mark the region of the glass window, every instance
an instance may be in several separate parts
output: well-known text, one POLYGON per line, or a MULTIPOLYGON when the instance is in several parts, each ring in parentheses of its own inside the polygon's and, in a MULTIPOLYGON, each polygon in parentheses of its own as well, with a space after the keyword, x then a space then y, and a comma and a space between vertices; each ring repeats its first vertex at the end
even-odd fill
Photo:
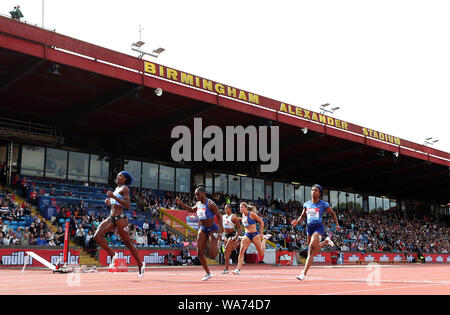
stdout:
POLYGON ((141 187, 141 172, 142 162, 138 161, 130 160, 124 162, 124 170, 131 174, 133 176, 134 180, 134 181, 131 186, 134 187, 141 187))
POLYGON ((205 185, 206 193, 212 194, 213 192, 213 174, 209 172, 205 173, 205 185))
POLYGON ((185 192, 189 193, 190 191, 190 169, 184 168, 176 168, 176 191, 179 192, 185 192))
POLYGON ((305 186, 305 201, 311 200, 311 192, 312 186, 305 186))
POLYGON ((253 182, 252 178, 245 177, 241 177, 242 193, 242 194, 241 198, 249 200, 252 200, 253 198, 253 182))
POLYGON ((295 200, 303 204, 305 200, 304 199, 304 186, 302 185, 298 185, 300 186, 296 189, 295 190, 295 200))
POLYGON ((62 179, 66 179, 67 173, 67 156, 68 152, 63 150, 53 149, 48 148, 46 151, 46 164, 45 177, 55 178, 62 179))
POLYGON ((227 175, 225 174, 216 174, 218 173, 214 174, 214 191, 217 192, 228 193, 227 184, 227 175))
POLYGON ((385 211, 390 209, 390 203, 388 198, 383 198, 383 210, 385 210, 385 211))
POLYGON ((380 197, 376 197, 376 209, 379 210, 383 210, 383 199, 380 197))
POLYGON ((159 189, 162 190, 170 191, 174 191, 175 168, 166 166, 160 165, 160 169, 159 170, 160 174, 159 179, 159 189))
POLYGON ((326 202, 329 202, 329 191, 324 189, 323 192, 322 196, 322 200, 326 202))
POLYGON ((142 186, 143 188, 147 188, 158 189, 158 175, 159 171, 158 169, 158 165, 153 163, 149 163, 143 162, 142 167, 142 186))
POLYGON ((284 192, 283 183, 279 182, 275 182, 273 183, 274 191, 274 199, 280 201, 284 201, 284 192))
POLYGON ((395 208, 393 209, 397 210, 397 201, 392 199, 391 201, 390 199, 390 208, 395 208))
POLYGON ((91 155, 90 158, 90 170, 89 181, 91 182, 104 183, 108 183, 109 177, 109 163, 106 159, 106 157, 101 157, 97 155, 91 155))
POLYGON ((45 148, 30 146, 22 146, 21 170, 21 175, 38 176, 43 177, 44 175, 45 148))
POLYGON ((355 194, 353 193, 347 193, 347 205, 348 209, 356 210, 355 209, 355 194))
POLYGON ((204 174, 202 173, 198 173, 194 174, 194 185, 196 189, 200 184, 205 185, 204 178, 204 174))
POLYGON ((289 202, 289 200, 295 201, 294 200, 294 185, 292 184, 285 184, 285 202, 289 202))
POLYGON ((377 211, 376 210, 376 198, 373 196, 369 196, 369 212, 377 211))
POLYGON ((357 194, 355 200, 355 210, 360 211, 364 210, 363 209, 363 199, 362 195, 357 194))
POLYGON ((69 152, 69 160, 68 175, 68 179, 75 180, 83 181, 87 182, 88 180, 89 158, 89 154, 82 153, 76 152, 69 152))
POLYGON ((266 198, 271 199, 272 199, 273 195, 272 186, 272 182, 265 182, 265 192, 266 198))
POLYGON ((258 200, 258 198, 262 198, 260 199, 263 200, 265 199, 264 188, 264 180, 254 178, 253 181, 254 192, 253 197, 254 200, 258 200))
POLYGON ((346 198, 346 192, 339 191, 338 197, 339 199, 339 204, 338 208, 341 209, 347 209, 346 198))
POLYGON ((333 208, 338 208, 338 192, 334 190, 331 190, 330 193, 330 206, 333 208))
POLYGON ((235 194, 239 199, 240 197, 240 178, 239 176, 229 175, 228 178, 229 181, 228 184, 230 196, 232 194, 235 194))

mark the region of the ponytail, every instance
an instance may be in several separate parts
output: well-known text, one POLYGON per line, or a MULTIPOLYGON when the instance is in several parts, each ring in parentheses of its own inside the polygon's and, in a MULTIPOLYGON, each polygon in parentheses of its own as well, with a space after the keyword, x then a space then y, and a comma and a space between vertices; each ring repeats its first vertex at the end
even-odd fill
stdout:
POLYGON ((247 210, 256 213, 254 214, 258 214, 258 210, 257 209, 254 205, 250 205, 245 202, 243 202, 239 205, 243 205, 247 210))

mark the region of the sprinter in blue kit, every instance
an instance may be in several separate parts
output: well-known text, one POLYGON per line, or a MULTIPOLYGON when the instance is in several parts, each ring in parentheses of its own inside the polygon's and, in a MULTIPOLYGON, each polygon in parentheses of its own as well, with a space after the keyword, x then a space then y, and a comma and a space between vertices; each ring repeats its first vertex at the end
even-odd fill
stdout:
POLYGON ((295 226, 300 223, 306 218, 307 222, 307 233, 308 255, 303 272, 296 278, 299 280, 304 280, 309 269, 313 261, 313 258, 321 248, 327 245, 334 246, 334 244, 329 237, 325 237, 325 232, 322 220, 324 212, 328 212, 332 217, 335 223, 337 232, 340 228, 336 214, 331 208, 329 204, 321 200, 320 199, 323 190, 321 186, 317 184, 312 186, 311 193, 311 200, 304 203, 303 206, 303 211, 300 217, 292 223, 295 226), (324 237, 325 241, 321 241, 324 237))
POLYGON ((197 202, 193 207, 188 206, 182 203, 179 197, 176 198, 176 202, 180 207, 189 212, 193 212, 197 214, 199 221, 199 228, 197 236, 197 249, 198 257, 206 273, 205 277, 202 278, 202 281, 206 281, 213 276, 210 271, 205 256, 205 251, 209 242, 208 258, 213 259, 217 256, 219 248, 219 243, 221 240, 221 236, 223 232, 223 220, 217 206, 214 201, 206 197, 206 191, 204 185, 199 185, 195 191, 195 195, 197 202), (217 217, 219 225, 214 222, 214 217, 217 217))
POLYGON ((244 255, 247 249, 253 241, 253 243, 258 253, 260 260, 264 260, 265 249, 267 240, 272 236, 269 234, 264 235, 264 223, 262 219, 257 215, 257 210, 255 206, 251 206, 244 202, 241 202, 240 206, 240 210, 242 214, 242 224, 245 229, 245 234, 242 238, 240 246, 240 251, 238 260, 238 264, 237 268, 232 272, 237 275, 240 275, 240 270, 244 261, 244 255), (259 223, 259 233, 257 230, 256 223, 259 223))

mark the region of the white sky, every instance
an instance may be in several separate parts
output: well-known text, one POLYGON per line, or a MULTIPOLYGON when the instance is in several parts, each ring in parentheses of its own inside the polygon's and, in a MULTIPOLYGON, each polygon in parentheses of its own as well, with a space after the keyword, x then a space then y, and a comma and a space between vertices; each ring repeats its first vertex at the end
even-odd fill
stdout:
MULTIPOLYGON (((139 24, 143 26, 142 39, 146 44, 142 49, 148 51, 162 46, 167 50, 157 59, 145 57, 155 62, 280 101, 318 111, 320 104, 328 103, 342 107, 331 116, 421 144, 427 136, 439 139, 434 148, 450 152, 450 9, 450 0, 372 0, 317 0, 303 1, 229 0, 225 1, 205 0, 125 1, 45 0, 44 26, 66 35, 135 56, 136 52, 131 51, 131 43, 139 40, 139 24)), ((1 0, 0 13, 7 14, 16 4, 20 4, 25 21, 42 26, 42 0, 1 0)))

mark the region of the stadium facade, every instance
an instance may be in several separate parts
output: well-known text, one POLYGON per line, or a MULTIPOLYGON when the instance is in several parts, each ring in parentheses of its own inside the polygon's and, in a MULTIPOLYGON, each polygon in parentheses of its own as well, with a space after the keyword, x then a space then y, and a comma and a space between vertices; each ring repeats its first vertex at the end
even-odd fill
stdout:
POLYGON ((414 214, 450 218, 450 153, 400 138, 383 131, 371 129, 316 112, 307 108, 276 100, 179 70, 118 52, 21 22, 0 16, 0 162, 7 161, 9 181, 13 174, 107 184, 111 184, 118 171, 125 169, 136 176, 135 186, 180 192, 191 192, 195 184, 205 183, 209 194, 220 192, 234 194, 243 199, 255 199, 269 197, 285 201, 294 200, 302 202, 309 199, 311 185, 318 182, 325 187, 324 200, 329 201, 333 208, 351 208, 362 211, 393 210, 403 214, 414 214), (256 162, 187 161, 175 163, 170 157, 171 147, 175 140, 171 136, 172 127, 181 124, 193 129, 196 117, 203 118, 204 125, 227 126, 278 126, 280 131, 280 166, 276 172, 262 174, 256 162), (155 88, 163 89, 163 96, 154 95, 155 88))

